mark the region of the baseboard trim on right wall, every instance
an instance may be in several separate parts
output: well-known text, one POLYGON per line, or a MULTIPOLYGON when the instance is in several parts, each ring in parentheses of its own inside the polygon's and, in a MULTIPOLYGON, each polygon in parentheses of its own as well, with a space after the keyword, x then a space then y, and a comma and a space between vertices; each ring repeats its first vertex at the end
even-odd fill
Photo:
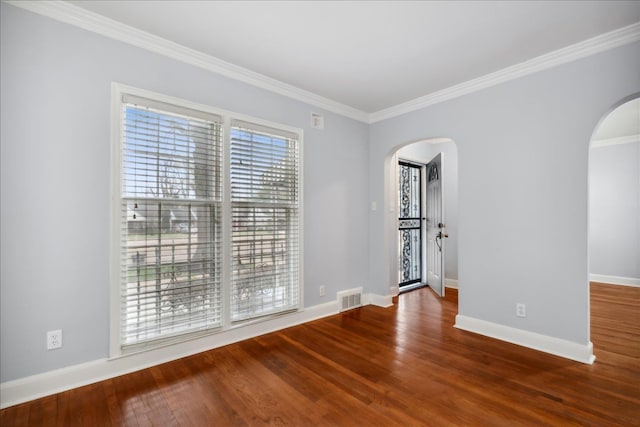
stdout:
POLYGON ((555 355, 587 364, 593 364, 595 357, 593 353, 593 346, 590 341, 587 345, 583 345, 573 342, 507 326, 470 317, 461 315, 457 315, 455 325, 456 328, 483 335, 555 355))
POLYGON ((589 280, 593 282, 600 282, 610 284, 628 286, 636 287, 640 287, 640 279, 636 278, 622 277, 618 276, 614 276, 595 274, 589 274, 589 280))

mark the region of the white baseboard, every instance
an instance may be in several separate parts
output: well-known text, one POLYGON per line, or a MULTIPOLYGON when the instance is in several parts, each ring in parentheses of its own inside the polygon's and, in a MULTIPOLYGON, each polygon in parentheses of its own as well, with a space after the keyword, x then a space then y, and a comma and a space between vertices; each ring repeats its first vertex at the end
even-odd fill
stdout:
POLYGON ((599 282, 611 284, 627 286, 640 287, 640 278, 633 278, 614 276, 594 274, 589 274, 589 280, 595 282, 599 282))
POLYGON ((458 281, 457 279, 453 279, 445 278, 445 287, 449 288, 458 289, 458 281))
POLYGON ((385 308, 393 305, 392 299, 393 295, 387 295, 383 296, 375 294, 364 294, 364 305, 369 304, 385 308))
MULTIPOLYGON (((337 300, 326 303, 306 308, 302 310, 273 318, 263 322, 254 323, 180 343, 112 359, 101 359, 6 382, 0 384, 0 409, 97 382, 143 369, 163 363, 279 330, 339 313, 339 306, 337 300)), ((385 307, 392 306, 391 296, 382 296, 374 294, 364 294, 362 303, 385 307)))
MULTIPOLYGON (((332 301, 268 320, 264 322, 257 323, 173 345, 112 359, 101 359, 2 383, 0 385, 0 409, 39 398, 136 371, 222 346, 332 315, 337 314, 339 310, 337 301, 332 301)), ((364 298, 365 304, 372 304, 385 307, 391 305, 391 296, 381 296, 373 294, 365 294, 364 298)))
POLYGON ((553 337, 498 324, 461 315, 457 315, 455 325, 456 328, 476 333, 508 342, 552 354, 587 364, 592 364, 595 360, 593 353, 593 346, 591 342, 585 345, 553 337))

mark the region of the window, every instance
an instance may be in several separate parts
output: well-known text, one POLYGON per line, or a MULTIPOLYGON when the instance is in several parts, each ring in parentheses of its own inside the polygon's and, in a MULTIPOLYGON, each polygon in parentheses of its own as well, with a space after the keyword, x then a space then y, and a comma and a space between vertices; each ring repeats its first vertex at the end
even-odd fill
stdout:
POLYGON ((112 324, 118 335, 112 338, 112 354, 118 354, 231 327, 238 322, 298 309, 300 301, 301 277, 301 239, 300 148, 299 133, 210 113, 209 109, 182 103, 157 95, 143 97, 117 91, 119 140, 117 187, 120 191, 117 203, 117 252, 118 280, 112 324))
POLYGON ((232 321, 242 320, 297 308, 299 299, 297 282, 299 274, 299 213, 299 159, 297 135, 237 121, 231 124, 231 187, 232 209, 232 277, 231 286, 232 302, 232 321))
POLYGON ((121 345, 125 347, 175 335, 220 326, 222 321, 220 269, 221 263, 220 215, 221 201, 221 118, 135 97, 125 96, 122 104, 121 151, 121 273, 120 308, 121 345))

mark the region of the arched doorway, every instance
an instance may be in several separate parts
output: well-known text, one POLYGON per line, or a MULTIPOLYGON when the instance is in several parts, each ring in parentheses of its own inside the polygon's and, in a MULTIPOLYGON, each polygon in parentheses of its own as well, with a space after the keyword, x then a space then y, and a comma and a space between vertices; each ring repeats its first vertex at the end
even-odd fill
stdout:
POLYGON ((640 99, 637 95, 622 101, 600 121, 590 141, 589 160, 589 280, 622 285, 640 286, 640 215, 640 99))
MULTIPOLYGON (((432 138, 399 145, 393 148, 385 160, 385 179, 390 190, 385 198, 385 206, 390 207, 386 213, 388 238, 391 243, 388 259, 393 283, 401 283, 404 272, 402 260, 404 247, 402 238, 403 230, 399 229, 399 217, 401 213, 401 193, 399 165, 403 164, 421 168, 422 192, 423 199, 421 209, 422 213, 421 217, 427 220, 427 202, 425 198, 429 180, 429 172, 425 167, 438 155, 442 156, 442 172, 443 216, 441 232, 449 237, 440 239, 437 243, 443 248, 443 286, 457 288, 457 243, 458 159, 457 146, 453 140, 446 138, 432 138)), ((420 281, 407 289, 428 285, 429 269, 429 250, 433 251, 436 246, 428 247, 429 238, 426 223, 422 232, 420 260, 421 264, 420 281)), ((399 288, 392 289, 392 294, 398 294, 399 288)))

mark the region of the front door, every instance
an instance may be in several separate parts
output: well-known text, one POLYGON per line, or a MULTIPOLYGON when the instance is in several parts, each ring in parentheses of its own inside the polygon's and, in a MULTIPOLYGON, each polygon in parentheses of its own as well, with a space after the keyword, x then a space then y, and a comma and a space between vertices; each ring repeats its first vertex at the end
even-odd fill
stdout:
POLYGON ((427 284, 440 296, 444 296, 445 287, 444 282, 444 244, 443 239, 448 236, 444 232, 443 213, 442 180, 442 158, 443 154, 439 153, 426 167, 426 208, 427 212, 426 219, 427 259, 427 284))
POLYGON ((398 227, 398 246, 400 250, 399 271, 399 286, 401 290, 411 285, 420 284, 422 280, 422 240, 421 201, 421 166, 399 161, 398 165, 399 197, 398 204, 399 208, 398 227))

